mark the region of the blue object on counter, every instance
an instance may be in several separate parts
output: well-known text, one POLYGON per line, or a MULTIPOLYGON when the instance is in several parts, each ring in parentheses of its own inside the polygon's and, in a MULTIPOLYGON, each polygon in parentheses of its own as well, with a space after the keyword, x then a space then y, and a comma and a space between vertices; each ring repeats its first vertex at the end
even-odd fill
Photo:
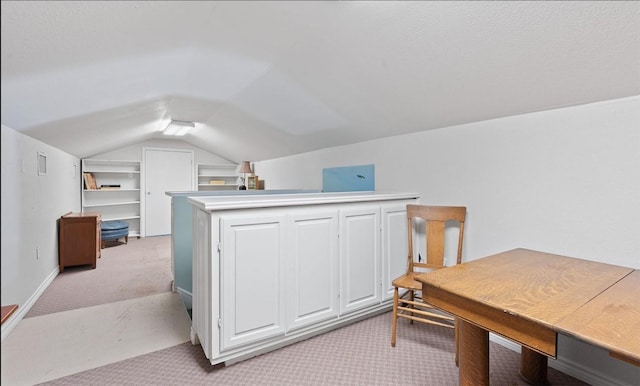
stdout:
POLYGON ((375 191, 375 164, 369 164, 367 165, 361 165, 341 167, 323 168, 323 192, 338 192, 361 191, 375 191))

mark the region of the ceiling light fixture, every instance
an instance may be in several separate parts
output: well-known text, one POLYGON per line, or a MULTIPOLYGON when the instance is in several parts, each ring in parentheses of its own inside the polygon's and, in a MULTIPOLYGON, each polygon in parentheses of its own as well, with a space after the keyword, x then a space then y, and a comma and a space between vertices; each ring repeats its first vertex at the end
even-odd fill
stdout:
POLYGON ((186 134, 191 129, 195 128, 195 123, 186 121, 182 121, 172 120, 166 128, 164 129, 163 134, 173 136, 182 136, 186 134))

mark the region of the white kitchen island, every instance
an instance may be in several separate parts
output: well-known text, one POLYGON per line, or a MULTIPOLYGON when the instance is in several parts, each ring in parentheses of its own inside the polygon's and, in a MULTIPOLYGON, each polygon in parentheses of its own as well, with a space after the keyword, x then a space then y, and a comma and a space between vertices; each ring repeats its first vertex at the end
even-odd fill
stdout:
POLYGON ((193 209, 193 290, 191 339, 193 344, 200 343, 211 364, 230 363, 257 355, 389 310, 393 294, 392 279, 405 271, 407 248, 406 204, 418 202, 419 194, 413 193, 358 192, 354 193, 317 193, 223 197, 189 197, 193 209))

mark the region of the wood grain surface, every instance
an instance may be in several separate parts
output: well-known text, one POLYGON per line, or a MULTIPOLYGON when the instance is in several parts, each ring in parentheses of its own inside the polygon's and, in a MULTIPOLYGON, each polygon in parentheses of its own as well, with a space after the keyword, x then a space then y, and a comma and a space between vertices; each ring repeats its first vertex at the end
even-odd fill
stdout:
POLYGON ((595 345, 608 349, 612 355, 618 358, 640 366, 640 270, 635 270, 591 301, 587 303, 557 324, 558 331, 595 345))
POLYGON ((486 348, 483 340, 477 338, 468 325, 473 325, 515 341, 523 346, 521 374, 527 380, 544 383, 546 378, 544 370, 546 360, 541 354, 553 357, 557 356, 557 333, 561 332, 609 350, 613 356, 640 365, 640 274, 631 268, 523 249, 515 249, 484 258, 416 276, 416 280, 422 283, 424 300, 460 318, 468 330, 467 342, 461 337, 461 361, 460 373, 475 377, 474 372, 484 372, 484 367, 462 360, 464 356, 482 357, 486 348))

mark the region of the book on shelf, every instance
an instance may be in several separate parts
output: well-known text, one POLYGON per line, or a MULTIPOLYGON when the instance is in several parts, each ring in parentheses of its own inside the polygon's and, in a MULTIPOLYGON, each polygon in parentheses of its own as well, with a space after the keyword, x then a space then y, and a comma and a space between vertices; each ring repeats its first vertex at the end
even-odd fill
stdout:
POLYGON ((85 189, 89 190, 93 190, 97 189, 97 185, 96 182, 95 177, 92 173, 88 172, 84 172, 86 173, 83 173, 84 185, 85 189))
POLYGON ((213 180, 209 180, 209 184, 212 185, 224 185, 226 183, 225 180, 217 180, 211 179, 213 180))
POLYGON ((100 188, 102 190, 116 190, 120 189, 121 185, 119 184, 109 184, 105 185, 101 185, 100 188))

